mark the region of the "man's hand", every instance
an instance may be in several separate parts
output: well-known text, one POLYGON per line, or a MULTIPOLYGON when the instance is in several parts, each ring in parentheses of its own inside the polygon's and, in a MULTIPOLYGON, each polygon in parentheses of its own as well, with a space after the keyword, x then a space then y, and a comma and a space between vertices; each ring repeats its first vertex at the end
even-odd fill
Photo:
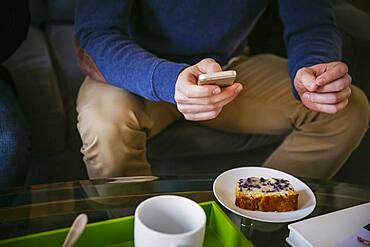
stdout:
POLYGON ((347 106, 349 97, 351 93, 350 85, 352 80, 349 74, 347 65, 341 62, 332 62, 330 63, 318 64, 311 67, 302 68, 298 71, 294 80, 294 85, 300 96, 303 104, 308 108, 315 111, 333 114, 343 109, 347 106))
POLYGON ((177 79, 175 91, 175 99, 178 109, 184 116, 187 120, 198 121, 214 119, 218 116, 224 106, 234 100, 241 91, 243 89, 241 83, 235 83, 230 86, 222 88, 216 85, 208 85, 198 86, 197 83, 198 75, 206 73, 212 73, 222 71, 220 65, 212 59, 207 58, 194 65, 187 68, 180 73, 177 79))

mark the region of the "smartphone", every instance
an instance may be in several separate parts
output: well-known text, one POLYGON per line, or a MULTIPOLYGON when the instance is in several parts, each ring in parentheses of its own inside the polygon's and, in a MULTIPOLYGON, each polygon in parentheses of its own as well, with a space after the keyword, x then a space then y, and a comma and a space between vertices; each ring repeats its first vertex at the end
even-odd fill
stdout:
POLYGON ((229 71, 225 71, 208 74, 203 74, 199 75, 197 84, 200 85, 207 85, 211 84, 221 86, 219 87, 224 87, 229 86, 233 84, 236 77, 236 71, 232 70, 227 70, 229 71))

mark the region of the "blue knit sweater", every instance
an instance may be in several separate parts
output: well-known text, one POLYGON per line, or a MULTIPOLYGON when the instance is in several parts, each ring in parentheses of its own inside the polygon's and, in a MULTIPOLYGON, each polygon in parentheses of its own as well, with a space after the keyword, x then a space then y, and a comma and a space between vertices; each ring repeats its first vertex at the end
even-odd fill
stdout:
MULTIPOLYGON (((80 45, 95 63, 103 78, 113 85, 127 90, 150 100, 159 101, 174 102, 175 83, 178 75, 185 67, 194 64, 204 58, 212 57, 223 66, 232 57, 240 54, 246 44, 248 35, 268 4, 269 0, 104 0, 80 0, 77 5, 75 24, 76 38, 80 45)), ((302 67, 341 59, 341 41, 337 31, 330 0, 279 0, 280 15, 284 25, 284 37, 288 52, 289 66, 289 74, 293 80, 298 69, 302 67)))

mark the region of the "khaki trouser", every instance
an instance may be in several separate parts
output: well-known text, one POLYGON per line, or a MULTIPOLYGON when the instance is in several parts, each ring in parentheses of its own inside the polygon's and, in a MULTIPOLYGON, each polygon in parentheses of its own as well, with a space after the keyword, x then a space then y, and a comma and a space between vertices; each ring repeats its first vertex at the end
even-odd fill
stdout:
MULTIPOLYGON (((244 89, 236 99, 225 107, 216 119, 200 122, 203 125, 222 130, 237 133, 260 134, 287 134, 285 140, 270 156, 265 162, 265 166, 285 171, 297 176, 320 178, 331 178, 343 164, 354 149, 358 146, 368 127, 370 111, 367 98, 359 88, 353 86, 348 106, 343 110, 333 115, 310 111, 292 96, 288 74, 287 73, 287 60, 271 55, 259 55, 231 64, 229 68, 237 71, 237 81, 243 83, 244 89)), ((83 83, 80 90, 77 103, 78 119, 78 127, 83 143, 81 150, 83 154, 89 177, 98 178, 150 174, 151 170, 146 158, 146 147, 147 141, 178 119, 183 118, 174 104, 149 101, 123 90, 87 77, 83 83)))

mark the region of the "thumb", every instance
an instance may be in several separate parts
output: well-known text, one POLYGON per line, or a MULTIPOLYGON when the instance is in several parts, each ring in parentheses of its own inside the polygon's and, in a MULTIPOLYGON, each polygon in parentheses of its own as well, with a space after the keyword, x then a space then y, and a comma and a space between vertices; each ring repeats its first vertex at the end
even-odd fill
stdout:
POLYGON ((221 66, 213 59, 211 58, 207 58, 202 60, 197 64, 197 67, 201 73, 205 73, 208 74, 222 71, 222 70, 221 66))
POLYGON ((297 74, 298 79, 303 85, 307 90, 311 92, 317 90, 318 86, 315 82, 316 78, 316 77, 313 70, 309 68, 301 68, 297 74))

